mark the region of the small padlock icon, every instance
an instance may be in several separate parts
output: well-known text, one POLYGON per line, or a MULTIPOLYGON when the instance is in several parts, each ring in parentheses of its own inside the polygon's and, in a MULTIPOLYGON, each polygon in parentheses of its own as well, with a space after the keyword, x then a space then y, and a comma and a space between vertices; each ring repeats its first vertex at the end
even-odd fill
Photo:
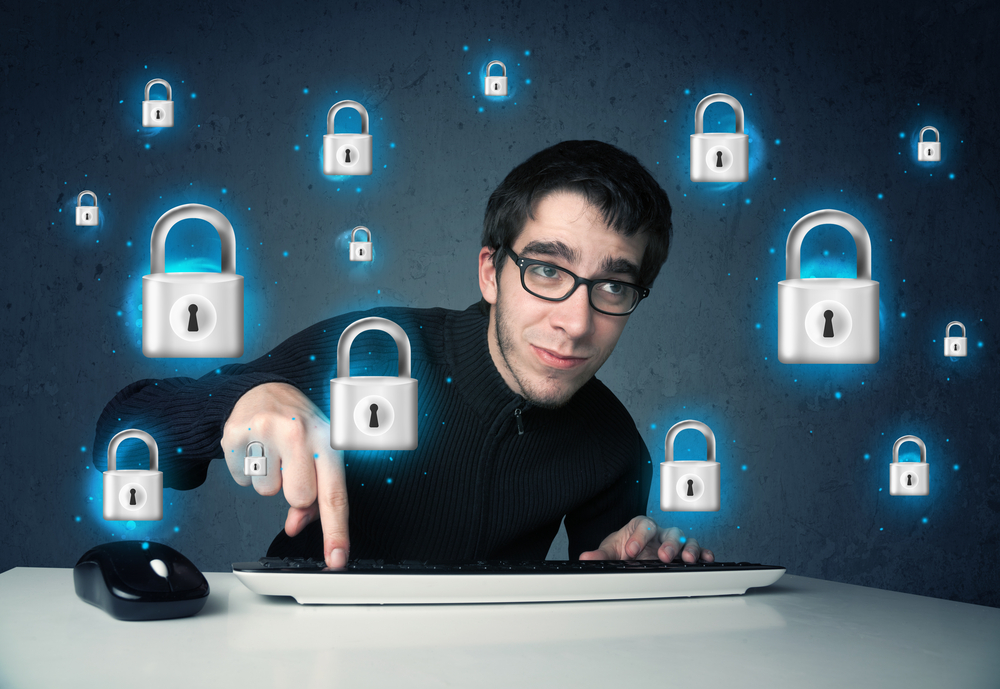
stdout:
POLYGON ((243 277, 235 273, 236 240, 233 227, 222 213, 205 205, 187 204, 169 210, 160 217, 153 228, 150 245, 151 274, 142 277, 142 343, 144 355, 151 358, 174 357, 240 357, 243 353, 243 277), (170 229, 178 222, 191 218, 204 220, 212 224, 218 233, 221 245, 221 273, 165 273, 165 242, 170 229))
POLYGON ((716 93, 703 98, 696 107, 695 118, 695 132, 690 138, 690 177, 692 182, 723 182, 728 183, 748 181, 748 170, 749 158, 748 145, 749 137, 744 132, 744 112, 738 100, 728 94, 716 93), (704 133, 704 115, 708 106, 717 102, 722 102, 731 106, 735 114, 735 133, 721 132, 704 133))
POLYGON ((929 494, 929 466, 926 455, 926 446, 921 439, 913 435, 905 435, 894 442, 892 453, 892 462, 890 466, 890 494, 894 496, 925 496, 929 494), (900 446, 906 442, 913 442, 918 445, 920 453, 920 462, 899 462, 898 456, 900 446))
POLYGON ((932 126, 927 126, 920 130, 918 137, 918 161, 937 162, 941 160, 940 135, 937 129, 932 126), (926 131, 933 131, 936 137, 936 141, 924 141, 924 136, 926 131))
POLYGON ((264 452, 264 445, 259 441, 251 441, 246 448, 244 472, 245 476, 267 476, 267 459, 264 452), (254 454, 255 448, 259 448, 260 455, 254 454))
POLYGON ((120 432, 113 437, 108 448, 108 469, 103 474, 103 519, 111 521, 116 520, 157 521, 162 519, 163 511, 163 474, 158 469, 158 449, 155 440, 147 432, 136 429, 129 429, 120 432), (117 450, 122 441, 132 438, 140 439, 146 444, 149 454, 149 470, 117 470, 117 450))
POLYGON ((842 211, 826 209, 808 214, 795 223, 786 241, 786 279, 778 283, 778 359, 783 363, 820 363, 861 364, 876 363, 879 359, 879 283, 871 279, 871 241, 866 229, 856 218, 842 211), (857 278, 801 278, 800 255, 802 242, 808 230, 823 224, 838 225, 848 230, 854 238, 857 257, 857 278))
POLYGON ((372 261, 372 251, 371 232, 367 227, 359 226, 352 230, 350 246, 350 261, 372 261), (355 236, 358 231, 364 231, 367 235, 367 241, 363 242, 355 241, 355 236))
POLYGON ((487 64, 485 82, 485 95, 490 96, 508 96, 508 91, 506 69, 505 65, 501 61, 495 60, 487 64), (490 70, 495 65, 499 65, 502 70, 502 76, 490 76, 490 70))
POLYGON ((344 100, 337 103, 329 110, 327 119, 328 133, 324 136, 323 147, 324 175, 370 175, 372 171, 372 138, 369 132, 369 117, 367 111, 361 104, 351 100, 344 100), (352 108, 361 115, 362 130, 360 134, 347 133, 343 134, 335 134, 335 115, 343 108, 352 108))
POLYGON ((944 354, 948 357, 963 357, 967 356, 967 342, 965 326, 961 322, 953 321, 946 326, 946 336, 944 340, 944 354), (960 327, 962 333, 960 337, 950 337, 950 329, 956 325, 960 327))
POLYGON ((99 213, 96 194, 88 190, 84 190, 77 196, 76 217, 76 226, 97 226, 99 223, 99 213), (92 197, 94 202, 94 206, 83 206, 82 201, 85 195, 92 197))
POLYGON ((720 507, 720 466, 716 459, 716 440, 713 432, 706 424, 695 420, 684 420, 669 428, 665 442, 665 461, 661 463, 661 511, 718 511, 720 507), (685 429, 694 429, 700 431, 706 439, 707 451, 707 461, 690 460, 674 461, 674 442, 678 434, 685 429))
POLYGON ((331 447, 337 450, 411 450, 417 448, 417 380, 410 377, 410 345, 407 335, 399 325, 387 319, 376 317, 367 317, 354 322, 345 329, 338 342, 337 359, 337 377, 330 380, 331 420, 331 447), (398 354, 398 376, 350 376, 350 348, 357 335, 367 330, 379 330, 390 335, 396 343, 398 354))
POLYGON ((162 79, 153 79, 145 86, 142 116, 142 123, 144 127, 172 127, 174 123, 174 114, 172 96, 172 90, 168 82, 162 79), (150 93, 151 87, 157 84, 165 86, 167 91, 167 100, 150 100, 150 93))

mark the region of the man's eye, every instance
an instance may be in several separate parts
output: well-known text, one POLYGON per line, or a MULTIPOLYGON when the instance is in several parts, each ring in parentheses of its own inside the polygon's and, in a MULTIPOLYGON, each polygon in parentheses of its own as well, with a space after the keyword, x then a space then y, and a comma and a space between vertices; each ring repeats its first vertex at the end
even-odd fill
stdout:
POLYGON ((560 271, 557 270, 549 266, 535 265, 530 268, 530 270, 535 276, 547 279, 556 279, 560 277, 560 271))
POLYGON ((624 293, 625 288, 621 284, 615 283, 607 282, 609 283, 601 283, 601 290, 605 292, 609 295, 615 296, 619 296, 624 293))

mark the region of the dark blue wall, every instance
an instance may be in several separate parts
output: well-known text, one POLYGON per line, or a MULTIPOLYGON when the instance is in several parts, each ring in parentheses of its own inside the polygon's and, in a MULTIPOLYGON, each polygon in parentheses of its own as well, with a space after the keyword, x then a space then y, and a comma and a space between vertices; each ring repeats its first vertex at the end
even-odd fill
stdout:
MULTIPOLYGON (((463 308, 478 298, 475 264, 487 196, 513 166, 550 143, 573 138, 604 139, 637 155, 671 195, 676 237, 669 262, 599 375, 629 408, 658 464, 668 426, 686 417, 707 421, 719 439, 723 508, 716 513, 670 515, 659 512, 657 465, 648 510, 663 525, 680 525, 723 558, 784 564, 791 573, 995 606, 1000 605, 996 330, 998 179, 998 5, 992 2, 880 3, 524 3, 362 2, 319 5, 288 0, 278 3, 128 3, 4 6, 0 94, 4 140, 0 208, 4 262, 0 308, 0 571, 21 565, 70 567, 90 545, 124 537, 166 541, 209 571, 261 554, 283 524, 285 502, 236 487, 222 461, 195 492, 166 491, 166 519, 127 530, 101 519, 101 476, 91 465, 95 423, 107 400, 132 380, 204 373, 226 361, 145 359, 140 349, 140 277, 149 271, 148 241, 154 220, 178 203, 201 202, 222 210, 237 230, 237 271, 246 277, 246 361, 322 317, 381 304, 463 308), (804 214, 829 206, 858 216, 872 237, 874 278, 881 283, 881 361, 874 366, 786 365, 777 362, 777 282, 784 278, 784 244, 791 225, 804 214), (751 180, 719 189, 689 182, 688 142, 697 101, 718 90, 740 99, 751 138, 751 180), (371 116, 376 171, 369 177, 333 180, 320 173, 320 151, 328 107, 345 97, 365 103, 371 116), (927 444, 932 487, 926 499, 888 496, 891 444, 903 434, 918 434, 927 444), (139 125, 143 86, 155 76, 173 85, 176 126, 151 135, 139 125), (347 234, 358 223, 372 227, 378 258, 371 266, 347 262, 347 234), (507 63, 511 96, 487 102, 481 97, 483 68, 493 58, 507 63), (75 195, 84 188, 98 192, 103 222, 99 228, 77 228, 72 220, 75 195), (951 361, 941 354, 944 326, 953 319, 968 326, 969 357, 951 361), (917 163, 915 134, 928 123, 941 130, 943 162, 917 163)), ((805 241, 804 264, 818 275, 853 274, 854 250, 842 231, 822 229, 805 241)), ((218 240, 198 226, 170 234, 169 259, 218 258, 218 240)), ((679 438, 678 456, 703 453, 705 444, 689 431, 679 438)), ((733 121, 722 106, 711 107, 708 129, 733 121)))

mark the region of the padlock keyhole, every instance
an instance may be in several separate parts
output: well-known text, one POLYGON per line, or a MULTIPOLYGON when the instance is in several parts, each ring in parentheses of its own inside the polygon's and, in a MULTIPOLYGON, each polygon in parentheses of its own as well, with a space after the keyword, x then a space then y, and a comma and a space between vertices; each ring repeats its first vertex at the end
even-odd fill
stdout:
POLYGON ((912 485, 912 476, 908 474, 907 477, 907 485, 910 486, 912 485))
POLYGON ((825 322, 823 334, 823 338, 831 338, 835 337, 834 332, 832 321, 834 314, 833 310, 826 310, 824 313, 825 322))
POLYGON ((687 484, 688 484, 687 491, 687 496, 689 496, 694 497, 693 486, 693 481, 692 479, 688 479, 687 484))
POLYGON ((346 163, 350 163, 351 161, 350 153, 350 149, 346 149, 345 152, 345 158, 344 162, 346 163))
POLYGON ((957 343, 956 343, 952 346, 954 347, 954 351, 958 351, 959 347, 957 343))
POLYGON ((718 151, 716 152, 717 158, 716 167, 723 167, 723 153, 722 151, 718 151))
POLYGON ((498 83, 494 83, 494 90, 498 90, 498 83))
POLYGON ((160 120, 158 119, 162 119, 163 115, 161 110, 157 109, 155 112, 155 119, 160 120))
POLYGON ((253 468, 255 471, 259 469, 259 464, 255 463, 254 462, 253 468))
POLYGON ((379 428, 378 416, 377 418, 378 405, 373 403, 370 406, 371 415, 369 425, 370 428, 379 428))
POLYGON ((928 149, 927 154, 928 156, 932 156, 932 149, 928 149))
POLYGON ((132 488, 131 490, 130 488, 130 500, 129 504, 132 505, 136 505, 136 499, 135 495, 136 493, 136 489, 132 488))
POLYGON ((359 250, 359 255, 362 256, 364 255, 364 249, 362 248, 360 249, 359 250))
POLYGON ((197 318, 198 305, 192 304, 188 306, 189 315, 190 313, 188 326, 187 328, 188 332, 198 332, 199 328, 197 318))

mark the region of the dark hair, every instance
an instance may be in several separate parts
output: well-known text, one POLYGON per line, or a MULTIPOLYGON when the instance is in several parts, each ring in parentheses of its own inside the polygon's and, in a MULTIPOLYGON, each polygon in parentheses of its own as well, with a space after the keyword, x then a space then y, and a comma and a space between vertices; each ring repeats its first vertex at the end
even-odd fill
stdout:
MULTIPOLYGON (((650 288, 668 255, 672 228, 670 204, 666 193, 635 157, 610 144, 593 140, 572 140, 558 143, 535 154, 513 169, 490 196, 484 219, 482 246, 494 249, 493 262, 499 276, 507 255, 497 250, 504 246, 512 247, 538 202, 552 192, 564 190, 579 193, 600 211, 606 224, 627 238, 643 231, 650 236, 641 261, 639 278, 641 285, 650 288)), ((482 300, 480 305, 488 308, 489 304, 482 300)))

